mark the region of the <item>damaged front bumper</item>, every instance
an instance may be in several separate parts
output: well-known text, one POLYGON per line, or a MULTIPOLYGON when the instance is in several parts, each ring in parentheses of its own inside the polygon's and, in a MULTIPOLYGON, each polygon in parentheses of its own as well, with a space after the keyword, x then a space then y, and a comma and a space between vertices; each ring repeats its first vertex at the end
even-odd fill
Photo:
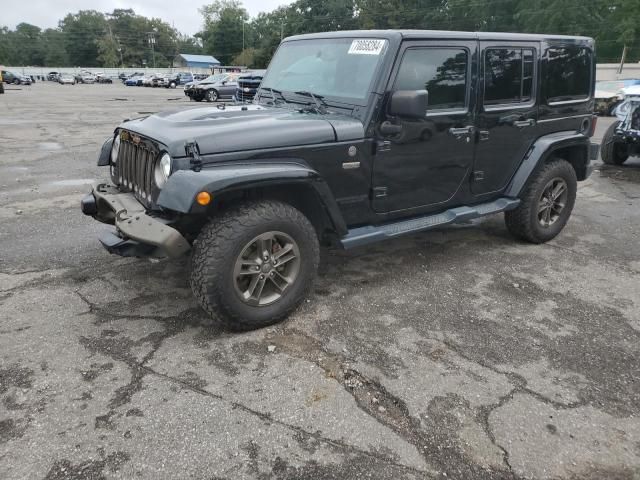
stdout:
POLYGON ((84 213, 91 216, 104 223, 114 224, 114 231, 108 231, 100 235, 99 239, 103 246, 111 253, 123 256, 150 257, 159 258, 181 256, 190 250, 191 246, 179 231, 169 225, 169 221, 165 219, 148 215, 144 206, 130 193, 122 193, 114 186, 106 184, 98 184, 93 187, 93 191, 81 200, 81 208, 84 213))

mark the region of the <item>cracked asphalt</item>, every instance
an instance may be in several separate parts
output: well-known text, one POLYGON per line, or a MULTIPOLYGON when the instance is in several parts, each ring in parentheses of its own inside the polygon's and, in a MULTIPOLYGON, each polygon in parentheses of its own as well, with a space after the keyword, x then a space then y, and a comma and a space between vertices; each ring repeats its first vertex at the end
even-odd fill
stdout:
MULTIPOLYGON (((599 166, 589 180, 580 185, 576 209, 564 233, 547 245, 529 245, 510 238, 499 216, 346 252, 324 251, 320 275, 311 298, 283 324, 240 335, 221 330, 196 305, 187 284, 186 260, 156 263, 107 255, 94 237, 104 227, 79 212, 79 200, 94 179, 106 179, 108 172, 95 166, 99 146, 121 120, 147 112, 187 105, 181 91, 105 85, 62 86, 40 82, 29 88, 9 88, 0 100, 0 479, 432 479, 640 479, 640 158, 618 168, 599 166)), ((600 119, 598 137, 612 120, 600 119)))

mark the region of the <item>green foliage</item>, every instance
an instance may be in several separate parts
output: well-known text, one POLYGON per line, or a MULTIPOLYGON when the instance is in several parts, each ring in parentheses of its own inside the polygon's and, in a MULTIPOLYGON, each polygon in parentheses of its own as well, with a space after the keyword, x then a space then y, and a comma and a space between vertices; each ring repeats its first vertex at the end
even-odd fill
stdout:
POLYGON ((202 7, 200 11, 204 18, 204 28, 201 34, 205 51, 215 57, 224 65, 230 65, 234 57, 242 52, 245 45, 249 43, 249 29, 247 24, 249 17, 247 12, 238 0, 217 0, 213 3, 202 7))
POLYGON ((168 66, 177 53, 212 54, 224 64, 244 64, 259 68, 266 66, 283 37, 302 33, 356 29, 426 29, 528 32, 591 36, 596 38, 598 62, 618 62, 625 44, 628 48, 627 62, 640 61, 640 0, 300 0, 251 19, 240 0, 217 0, 200 8, 204 29, 193 37, 182 35, 165 22, 140 16, 130 9, 117 9, 107 14, 91 10, 86 10, 64 16, 57 29, 42 30, 36 26, 22 23, 13 30, 0 26, 0 63, 14 65, 82 66, 168 66))
POLYGON ((24 23, 19 25, 12 31, 5 27, 0 28, 0 63, 13 66, 44 65, 52 67, 116 67, 120 66, 137 67, 144 65, 162 67, 170 66, 176 53, 202 53, 202 48, 196 39, 180 34, 168 24, 159 19, 152 19, 138 15, 131 9, 117 9, 107 14, 91 10, 82 11, 66 15, 59 23, 58 28, 41 31, 38 27, 24 23))

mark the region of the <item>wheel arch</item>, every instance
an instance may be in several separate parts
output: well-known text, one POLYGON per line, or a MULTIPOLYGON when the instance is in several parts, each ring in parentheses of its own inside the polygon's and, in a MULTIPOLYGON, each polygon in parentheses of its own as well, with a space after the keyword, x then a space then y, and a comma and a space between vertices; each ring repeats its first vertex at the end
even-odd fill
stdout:
POLYGON ((208 218, 244 201, 252 201, 265 199, 282 201, 291 205, 299 210, 309 219, 316 229, 320 238, 331 239, 335 234, 339 237, 346 234, 347 228, 337 203, 329 187, 321 176, 309 167, 296 163, 289 162, 215 166, 198 172, 192 171, 179 171, 172 175, 158 198, 158 206, 195 217, 208 218), (213 199, 208 206, 199 205, 195 200, 199 192, 208 192, 213 199))
POLYGON ((556 158, 563 158, 574 168, 578 181, 585 180, 589 174, 589 165, 592 154, 589 136, 571 130, 570 132, 558 132, 541 137, 530 148, 506 190, 505 195, 509 197, 518 197, 534 173, 545 164, 556 158))

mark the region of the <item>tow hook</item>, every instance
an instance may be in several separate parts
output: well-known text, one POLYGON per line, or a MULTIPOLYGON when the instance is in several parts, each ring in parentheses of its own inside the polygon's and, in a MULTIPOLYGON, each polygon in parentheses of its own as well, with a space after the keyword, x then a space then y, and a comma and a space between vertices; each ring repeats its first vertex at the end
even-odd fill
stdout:
POLYGON ((195 140, 190 140, 185 145, 185 153, 191 157, 190 163, 193 170, 197 172, 201 170, 202 166, 202 162, 199 151, 199 148, 195 140))

